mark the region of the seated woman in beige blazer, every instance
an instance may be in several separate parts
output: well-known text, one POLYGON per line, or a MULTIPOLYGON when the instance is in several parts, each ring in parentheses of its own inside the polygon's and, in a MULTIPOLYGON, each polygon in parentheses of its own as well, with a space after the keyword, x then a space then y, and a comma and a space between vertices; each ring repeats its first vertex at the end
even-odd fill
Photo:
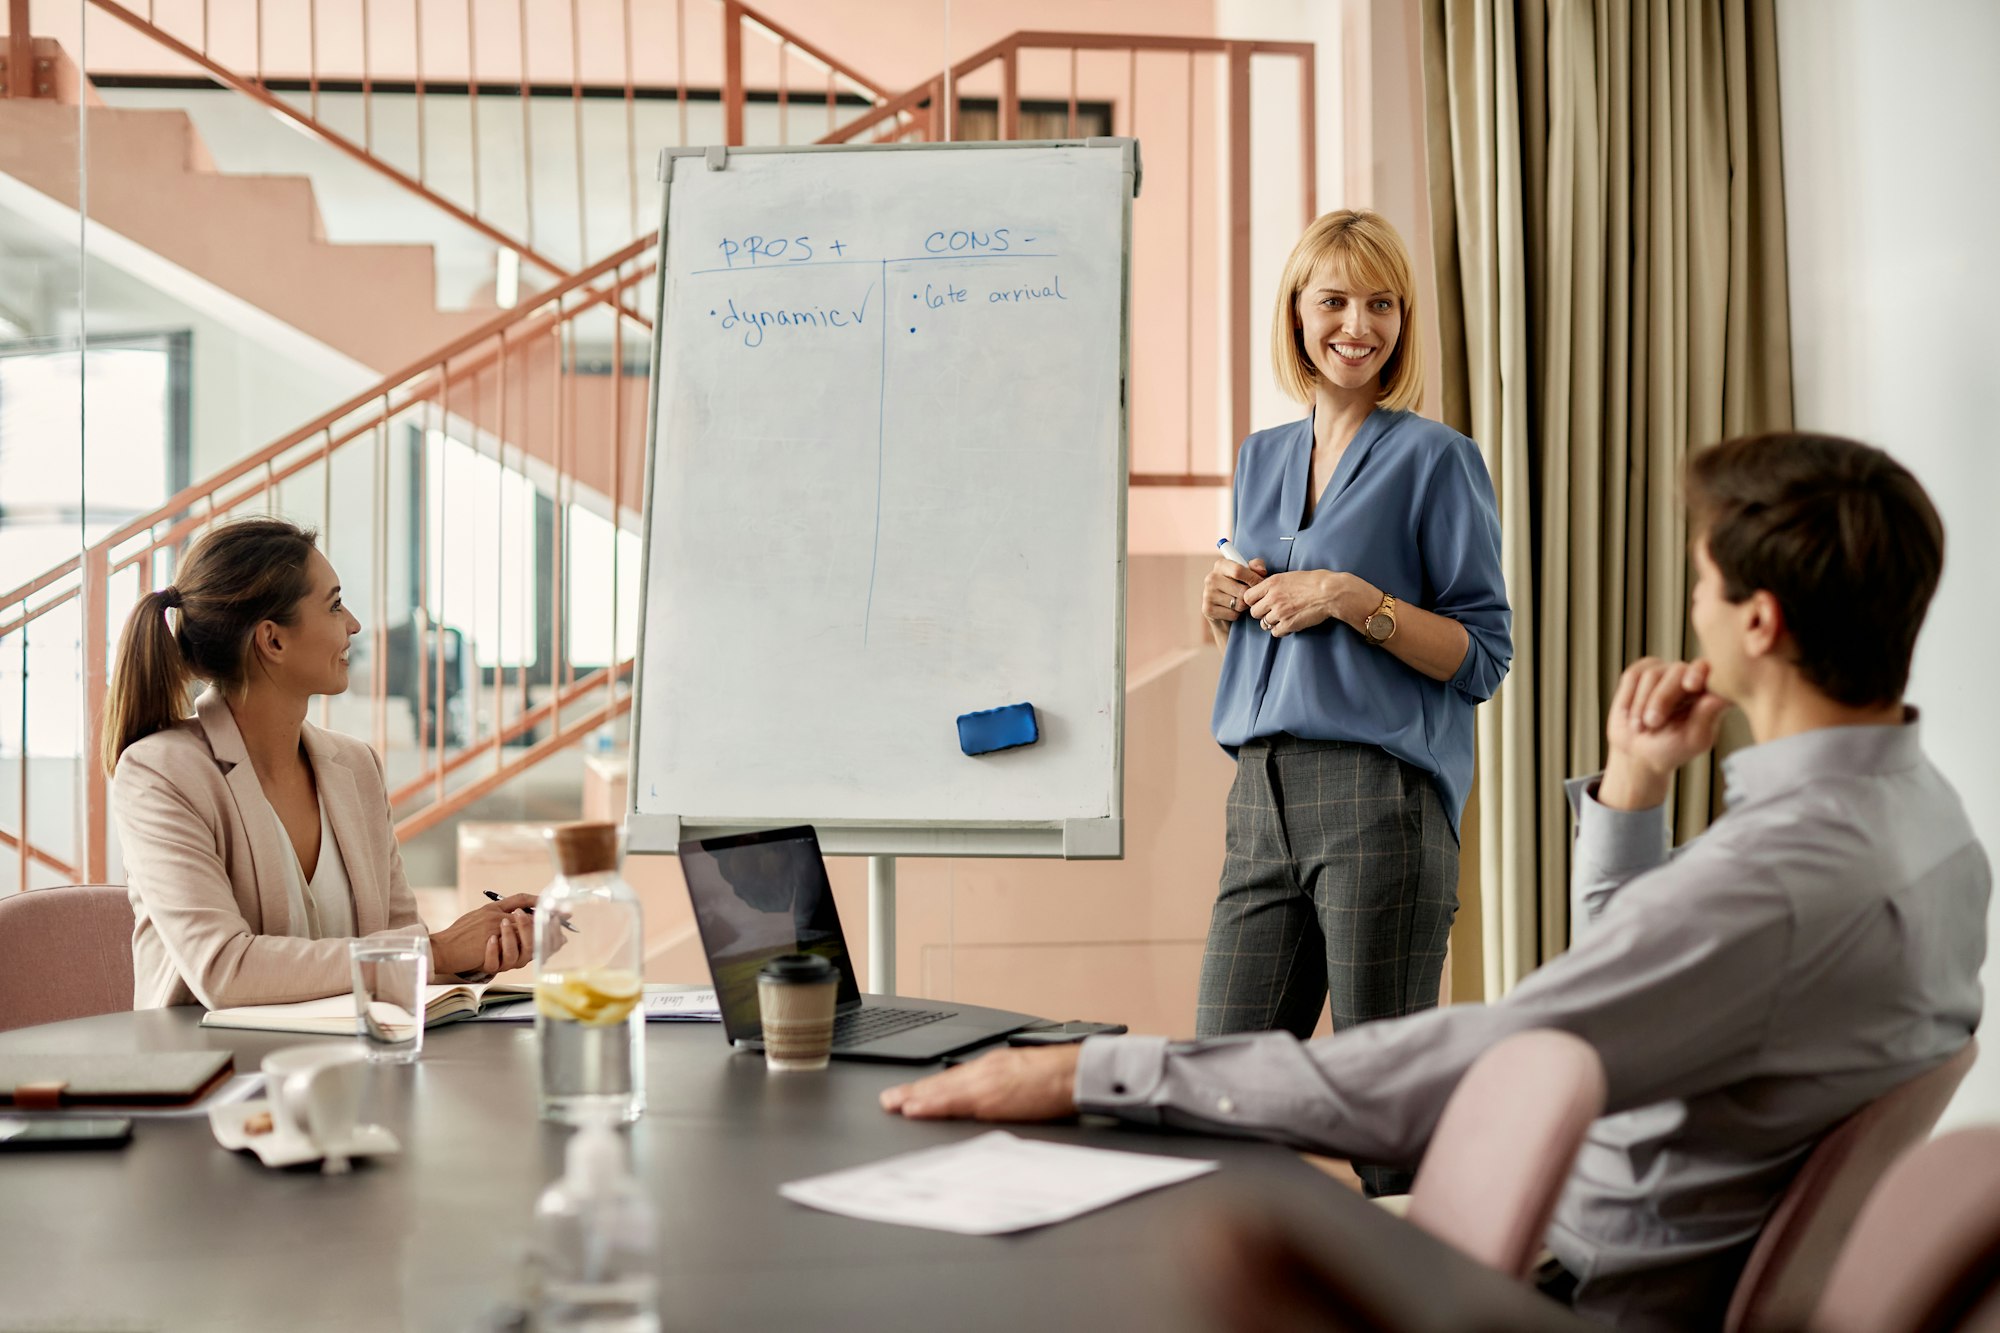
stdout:
MULTIPOLYGON (((210 1008, 301 1001, 349 990, 348 938, 424 931, 402 869, 381 764, 368 745, 305 722, 309 699, 347 689, 349 640, 361 627, 342 602, 338 575, 314 546, 315 533, 275 519, 254 517, 219 525, 195 544, 181 563, 177 584, 142 596, 127 622, 107 702, 104 755, 134 913, 135 1009, 198 1002, 210 1008), (188 686, 193 679, 208 681, 192 718, 185 716, 188 686)), ((435 981, 474 978, 521 966, 532 958, 531 894, 480 907, 430 937, 435 981)))

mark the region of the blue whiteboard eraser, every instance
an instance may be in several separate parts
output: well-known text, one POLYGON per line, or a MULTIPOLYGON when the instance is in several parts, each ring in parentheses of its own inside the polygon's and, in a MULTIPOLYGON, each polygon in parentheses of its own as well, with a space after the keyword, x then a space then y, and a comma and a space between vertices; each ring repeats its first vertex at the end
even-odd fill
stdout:
POLYGON ((977 755, 1035 743, 1040 738, 1034 707, 1028 703, 1019 703, 960 715, 956 721, 961 749, 967 755, 977 755))

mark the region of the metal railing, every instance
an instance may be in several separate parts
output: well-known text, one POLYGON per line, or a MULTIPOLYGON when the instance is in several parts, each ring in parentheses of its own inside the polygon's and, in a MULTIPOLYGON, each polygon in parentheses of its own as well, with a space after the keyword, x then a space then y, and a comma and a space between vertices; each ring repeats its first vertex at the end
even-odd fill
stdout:
MULTIPOLYGON (((247 512, 279 512, 318 519, 323 550, 356 547, 345 527, 354 508, 367 510, 366 582, 349 579, 348 601, 364 614, 373 743, 388 764, 399 837, 434 825, 510 776, 625 711, 631 644, 617 644, 615 617, 609 665, 578 673, 565 623, 569 515, 578 498, 576 438, 563 435, 591 381, 577 372, 577 349, 587 321, 610 325, 613 426, 605 443, 614 457, 637 458, 641 425, 620 411, 626 326, 640 323, 620 299, 651 275, 650 239, 634 242, 433 354, 397 372, 109 534, 0 599, 0 644, 23 644, 37 621, 73 605, 80 611, 83 685, 88 721, 81 776, 84 817, 79 859, 67 862, 26 837, 30 760, 25 743, 14 757, 19 798, 16 832, 0 834, 19 855, 21 885, 27 887, 31 861, 65 878, 101 883, 107 871, 106 776, 97 761, 114 624, 143 592, 171 581, 170 566, 185 544, 218 521, 247 512), (391 572, 402 536, 389 519, 399 471, 411 488, 433 484, 425 465, 414 482, 392 458, 396 434, 447 439, 520 474, 531 473, 553 512, 552 606, 533 636, 549 655, 531 665, 474 667, 451 678, 469 688, 466 731, 452 744, 445 639, 423 631, 469 613, 450 604, 447 587, 426 587, 434 556, 456 535, 429 524, 425 505, 413 503, 415 593, 410 610, 413 703, 416 773, 398 776, 409 751, 390 743, 391 572), (554 455, 538 457, 506 438, 512 412, 545 417, 556 424, 554 455)), ((619 481, 631 468, 614 466, 608 504, 614 515, 636 505, 619 481)), ((502 607, 521 595, 502 578, 492 594, 502 607)), ((509 564, 498 550, 493 567, 502 576, 509 564)))
MULTIPOLYGON (((695 0, 696 38, 718 38, 724 54, 720 89, 691 86, 688 73, 689 0, 672 0, 672 43, 635 42, 633 0, 623 0, 617 41, 588 43, 578 0, 522 0, 496 25, 492 8, 464 0, 462 22, 441 33, 439 18, 457 15, 458 5, 430 0, 398 7, 394 31, 369 0, 322 4, 317 0, 238 0, 228 25, 215 22, 215 5, 133 0, 86 0, 93 9, 143 36, 218 85, 257 102, 286 122, 558 282, 599 253, 637 237, 651 220, 640 204, 650 186, 651 155, 638 149, 638 102, 671 98, 681 143, 688 142, 690 100, 721 103, 729 143, 744 140, 746 34, 774 56, 780 143, 807 82, 823 75, 827 128, 890 97, 869 78, 739 0, 695 0), (576 192, 573 237, 539 236, 534 180, 535 121, 557 114, 549 102, 567 103, 576 192), (586 104, 612 99, 622 103, 627 230, 609 237, 586 205, 590 172, 603 170, 611 154, 588 142, 586 104), (431 143, 434 116, 462 117, 470 149, 459 170, 441 174, 431 143), (415 141, 390 147, 378 132, 378 110, 388 98, 409 101, 415 141), (519 141, 497 146, 482 131, 499 99, 518 103, 519 141), (519 171, 521 197, 503 200, 487 184, 496 166, 519 171), (567 29, 567 51, 540 51, 535 37, 554 17, 567 29), (360 127, 335 125, 334 99, 355 101, 360 127), (518 77, 481 81, 480 51, 518 77), (267 50, 280 28, 290 36, 282 66, 267 50), (331 60, 330 52, 358 52, 358 59, 331 60)), ((649 6, 641 14, 658 20, 665 7, 649 6)))
MULTIPOLYGON (((651 329, 633 289, 653 272, 654 237, 644 234, 275 441, 0 598, 0 662, 49 614, 76 605, 89 745, 81 765, 80 822, 73 861, 30 840, 25 722, 14 834, 0 829, 0 848, 15 850, 24 887, 35 864, 65 880, 102 880, 107 868, 106 779, 95 761, 114 625, 142 591, 161 585, 180 546, 216 520, 258 505, 296 512, 299 489, 318 497, 323 547, 351 546, 336 471, 365 459, 368 699, 374 745, 387 763, 400 837, 422 832, 628 708, 629 644, 620 651, 614 612, 611 654, 579 674, 565 631, 569 518, 579 501, 610 514, 613 534, 636 508, 643 425, 643 370, 626 371, 627 348, 643 349, 651 329), (426 581, 454 537, 414 493, 398 493, 391 460, 392 434, 441 435, 514 477, 527 479, 551 517, 548 607, 522 608, 547 658, 471 669, 466 728, 452 737, 446 640, 431 634, 464 614, 426 581), (389 570, 400 542, 415 563, 413 677, 390 680, 389 570), (413 743, 405 746, 389 725, 391 698, 412 705, 413 743), (580 373, 579 345, 609 360, 609 374, 580 373), (596 414, 593 429, 579 430, 579 412, 596 414)), ((1072 137, 1089 133, 1133 134, 1147 144, 1147 188, 1135 215, 1135 247, 1161 280, 1135 283, 1133 329, 1181 328, 1180 353, 1133 355, 1133 486, 1226 487, 1228 446, 1248 433, 1253 347, 1250 277, 1250 59, 1271 55, 1297 62, 1300 193, 1308 220, 1314 204, 1313 54, 1309 44, 1040 32, 1018 32, 897 96, 880 95, 843 122, 837 82, 868 86, 859 74, 736 0, 720 0, 725 58, 721 112, 732 143, 746 134, 745 31, 753 32, 777 54, 778 87, 758 94, 788 127, 796 88, 786 71, 801 60, 825 72, 828 127, 816 142, 1072 137), (1204 140, 1198 109, 1209 98, 1224 110, 1204 140), (1198 298, 1215 309, 1220 338, 1204 333, 1198 298), (1227 397, 1210 381, 1209 356, 1226 365, 1227 397)), ((230 75, 230 85, 275 102, 258 76, 230 75)), ((524 589, 495 587, 495 602, 519 606, 524 589)), ((405 187, 432 193, 421 163, 405 187)), ((540 264, 527 237, 504 242, 540 264)))

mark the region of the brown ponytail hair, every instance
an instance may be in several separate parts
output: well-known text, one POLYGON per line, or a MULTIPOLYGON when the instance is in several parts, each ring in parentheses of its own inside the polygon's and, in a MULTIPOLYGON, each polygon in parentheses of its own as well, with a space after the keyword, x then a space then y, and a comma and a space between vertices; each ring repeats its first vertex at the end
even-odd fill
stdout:
POLYGON ((300 603, 311 591, 308 560, 316 541, 316 532, 275 518, 251 517, 219 524, 197 541, 181 561, 176 584, 142 595, 126 622, 106 701, 102 759, 109 774, 126 748, 144 737, 170 727, 187 715, 189 683, 203 679, 228 692, 245 683, 252 632, 264 620, 290 626, 300 603), (178 629, 169 628, 168 611, 177 613, 178 629))

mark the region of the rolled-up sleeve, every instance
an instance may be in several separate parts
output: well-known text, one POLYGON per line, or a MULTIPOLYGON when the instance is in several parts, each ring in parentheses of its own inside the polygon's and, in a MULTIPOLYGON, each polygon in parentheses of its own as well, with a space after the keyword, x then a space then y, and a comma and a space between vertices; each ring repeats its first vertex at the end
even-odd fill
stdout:
POLYGON ((1457 622, 1467 630, 1469 647, 1450 685, 1473 703, 1485 702, 1497 689, 1512 663, 1511 614, 1502 571, 1500 522, 1492 482, 1475 443, 1460 437, 1440 455, 1423 497, 1418 538, 1431 595, 1428 609, 1457 622))

